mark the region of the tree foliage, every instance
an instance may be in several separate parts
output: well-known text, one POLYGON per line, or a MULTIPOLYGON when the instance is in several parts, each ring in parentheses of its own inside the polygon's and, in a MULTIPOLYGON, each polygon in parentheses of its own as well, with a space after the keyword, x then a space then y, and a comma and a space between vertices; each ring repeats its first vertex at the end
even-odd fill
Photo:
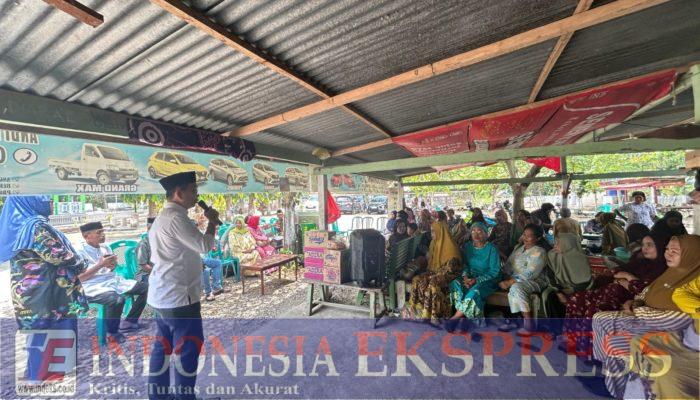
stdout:
MULTIPOLYGON (((675 151, 671 152, 636 153, 626 154, 574 156, 567 158, 568 173, 590 174, 595 173, 642 171, 647 170, 660 170, 680 168, 684 166, 684 151, 675 151)), ((404 182, 431 182, 449 180, 484 179, 508 178, 509 174, 504 162, 500 162, 487 166, 471 166, 442 172, 427 174, 406 178, 404 182)), ((506 184, 482 184, 463 186, 448 185, 417 187, 410 187, 411 191, 418 196, 425 196, 432 193, 452 193, 466 190, 471 197, 470 201, 480 204, 492 202, 496 194, 512 195, 511 188, 506 184)), ((538 182, 532 184, 528 189, 529 194, 538 196, 555 195, 561 193, 561 182, 538 182)), ((585 180, 572 182, 571 192, 580 195, 598 190, 600 186, 600 180, 585 180)), ((524 176, 530 168, 531 164, 519 160, 514 163, 519 177, 524 176)), ((689 191, 689 187, 662 189, 663 194, 680 194, 689 191)), ((544 168, 538 176, 552 176, 554 172, 544 168)))

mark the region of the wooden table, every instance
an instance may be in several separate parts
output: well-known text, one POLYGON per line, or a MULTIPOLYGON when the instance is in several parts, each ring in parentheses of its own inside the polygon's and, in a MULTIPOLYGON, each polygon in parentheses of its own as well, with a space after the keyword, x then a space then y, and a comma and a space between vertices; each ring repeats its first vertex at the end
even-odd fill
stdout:
POLYGON ((277 267, 278 267, 279 279, 282 278, 281 274, 283 266, 294 261, 295 282, 297 279, 298 269, 297 256, 292 254, 276 254, 252 264, 241 264, 241 271, 242 293, 245 293, 245 270, 257 272, 260 274, 260 285, 261 295, 264 295, 264 271, 277 267))
POLYGON ((369 317, 374 319, 374 325, 376 328, 376 324, 387 311, 386 299, 385 299, 382 288, 361 287, 353 284, 334 284, 315 280, 305 279, 304 281, 308 284, 307 301, 307 315, 311 315, 325 306, 335 308, 369 313, 369 317), (369 306, 353 305, 338 303, 331 301, 328 288, 335 287, 354 290, 360 294, 365 292, 369 294, 369 306), (377 296, 381 299, 383 306, 382 312, 377 314, 376 310, 377 296), (316 285, 320 288, 321 300, 314 300, 314 289, 316 285))

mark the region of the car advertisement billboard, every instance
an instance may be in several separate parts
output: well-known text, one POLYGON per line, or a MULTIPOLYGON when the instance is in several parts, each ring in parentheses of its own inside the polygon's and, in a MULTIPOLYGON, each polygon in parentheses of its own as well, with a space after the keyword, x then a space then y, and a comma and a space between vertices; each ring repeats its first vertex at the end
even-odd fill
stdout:
POLYGON ((84 194, 107 193, 162 193, 163 190, 158 181, 162 177, 185 171, 196 171, 200 193, 287 191, 301 192, 309 190, 309 175, 307 166, 255 159, 245 162, 229 156, 108 142, 94 141, 13 130, 0 130, 0 195, 21 194, 84 194))

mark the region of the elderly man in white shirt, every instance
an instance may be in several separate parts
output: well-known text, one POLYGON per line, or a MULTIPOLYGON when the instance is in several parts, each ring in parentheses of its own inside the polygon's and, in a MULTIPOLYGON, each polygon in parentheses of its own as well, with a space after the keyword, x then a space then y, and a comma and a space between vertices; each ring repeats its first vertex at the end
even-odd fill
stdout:
POLYGON ((131 279, 126 279, 114 273, 117 257, 105 243, 105 234, 101 222, 90 222, 79 227, 85 241, 80 244, 77 249, 78 254, 85 260, 88 266, 79 276, 87 298, 90 303, 96 303, 105 305, 107 333, 120 342, 124 340, 123 334, 118 333, 120 329, 124 331, 139 329, 138 320, 145 307, 148 284, 131 279), (122 315, 126 295, 134 295, 135 299, 124 321, 119 322, 122 315))
POLYGON ((148 304, 154 308, 156 313, 157 335, 165 339, 169 346, 160 341, 154 341, 151 351, 148 384, 148 393, 150 400, 173 397, 180 399, 195 399, 196 371, 198 367, 198 359, 203 337, 200 298, 202 290, 202 260, 200 254, 208 252, 214 245, 214 237, 219 213, 211 208, 204 213, 209 222, 203 235, 188 218, 187 211, 196 204, 198 196, 195 172, 182 172, 159 180, 166 192, 167 201, 150 230, 149 237, 153 267, 149 279, 148 304), (179 357, 180 367, 175 369, 173 386, 170 382, 170 370, 165 363, 169 363, 166 353, 176 345, 180 345, 180 352, 170 357, 179 357))

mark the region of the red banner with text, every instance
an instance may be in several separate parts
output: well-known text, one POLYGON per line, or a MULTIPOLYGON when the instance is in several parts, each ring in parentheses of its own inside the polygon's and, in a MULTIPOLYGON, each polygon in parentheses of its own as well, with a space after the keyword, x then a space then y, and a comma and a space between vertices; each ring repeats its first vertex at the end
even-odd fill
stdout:
MULTIPOLYGON (((473 151, 484 151, 569 144, 574 143, 586 133, 624 121, 643 106, 669 93, 676 78, 676 70, 669 70, 639 78, 565 97, 543 104, 511 112, 505 112, 463 121, 394 138, 394 142, 418 157, 473 151)), ((544 164, 547 168, 558 169, 557 162, 543 158, 535 161, 544 164)))

